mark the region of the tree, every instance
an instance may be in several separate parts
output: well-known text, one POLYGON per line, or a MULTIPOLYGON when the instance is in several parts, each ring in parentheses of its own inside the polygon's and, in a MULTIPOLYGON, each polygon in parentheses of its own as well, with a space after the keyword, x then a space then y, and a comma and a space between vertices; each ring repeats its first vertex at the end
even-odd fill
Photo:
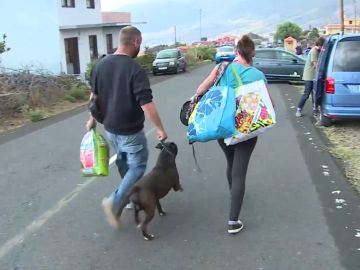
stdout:
POLYGON ((201 37, 201 41, 207 41, 209 39, 206 37, 201 37))
POLYGON ((319 38, 320 37, 319 32, 320 31, 316 28, 311 28, 313 29, 309 32, 308 37, 309 39, 314 40, 319 38))
POLYGON ((277 40, 281 40, 281 41, 290 36, 298 40, 302 33, 302 31, 301 27, 294 23, 290 22, 285 22, 279 25, 278 24, 277 30, 274 36, 274 38, 277 42, 277 40))
POLYGON ((3 34, 3 39, 4 40, 0 41, 0 54, 4 53, 5 52, 11 50, 9 49, 11 48, 7 47, 6 42, 6 36, 7 38, 6 34, 3 34))

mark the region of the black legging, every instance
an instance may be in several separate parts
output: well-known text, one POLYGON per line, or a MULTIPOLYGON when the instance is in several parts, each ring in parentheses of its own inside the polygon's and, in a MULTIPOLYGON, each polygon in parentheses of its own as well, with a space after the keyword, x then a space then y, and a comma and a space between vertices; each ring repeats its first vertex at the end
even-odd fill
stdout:
POLYGON ((231 197, 231 203, 230 210, 229 221, 236 221, 238 220, 241 209, 245 191, 245 187, 246 175, 250 158, 253 151, 257 142, 257 137, 245 141, 234 145, 226 146, 223 140, 217 140, 220 146, 225 154, 227 162, 227 176, 231 197))

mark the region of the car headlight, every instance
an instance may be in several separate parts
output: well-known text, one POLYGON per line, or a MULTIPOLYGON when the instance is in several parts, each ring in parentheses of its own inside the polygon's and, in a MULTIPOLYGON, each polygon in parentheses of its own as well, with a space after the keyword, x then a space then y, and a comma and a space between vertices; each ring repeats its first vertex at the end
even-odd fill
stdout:
POLYGON ((174 63, 176 62, 173 61, 169 62, 170 67, 171 66, 174 66, 176 64, 174 63))
POLYGON ((157 66, 155 62, 153 62, 152 65, 154 67, 156 67, 157 66))

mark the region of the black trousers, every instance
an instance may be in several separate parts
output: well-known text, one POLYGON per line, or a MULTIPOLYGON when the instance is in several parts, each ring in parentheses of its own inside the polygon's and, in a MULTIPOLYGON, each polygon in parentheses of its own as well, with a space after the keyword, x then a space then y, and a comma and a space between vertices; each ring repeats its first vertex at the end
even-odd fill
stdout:
POLYGON ((257 142, 257 137, 245 141, 234 145, 226 146, 223 140, 217 140, 224 153, 227 161, 227 169, 226 173, 230 191, 231 199, 230 208, 229 221, 237 221, 239 217, 242 205, 245 192, 245 187, 246 177, 249 161, 252 153, 254 149, 257 142))
MULTIPOLYGON (((297 109, 298 107, 301 111, 302 110, 304 106, 310 95, 312 96, 312 104, 314 105, 314 99, 315 101, 313 94, 314 82, 312 81, 304 81, 304 92, 298 104, 297 109)), ((314 106, 312 107, 314 108, 314 106)))

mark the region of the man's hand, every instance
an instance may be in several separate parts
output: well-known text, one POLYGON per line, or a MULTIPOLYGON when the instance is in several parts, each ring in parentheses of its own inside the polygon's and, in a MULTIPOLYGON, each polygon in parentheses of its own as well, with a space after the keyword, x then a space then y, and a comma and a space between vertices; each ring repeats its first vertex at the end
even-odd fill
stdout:
POLYGON ((96 120, 91 116, 90 116, 86 124, 86 130, 89 131, 93 128, 97 127, 96 126, 96 120))
POLYGON ((163 141, 167 139, 167 135, 165 131, 166 130, 157 130, 157 138, 159 141, 163 141))

